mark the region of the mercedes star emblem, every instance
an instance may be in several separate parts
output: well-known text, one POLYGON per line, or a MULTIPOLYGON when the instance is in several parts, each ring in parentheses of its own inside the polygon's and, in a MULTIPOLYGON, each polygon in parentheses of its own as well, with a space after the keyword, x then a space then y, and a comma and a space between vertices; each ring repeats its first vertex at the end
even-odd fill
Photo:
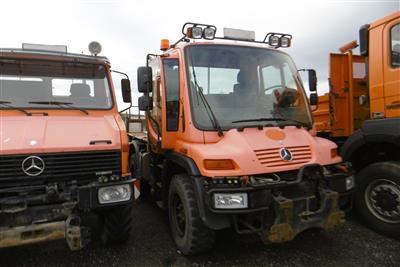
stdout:
POLYGON ((37 176, 44 172, 45 166, 44 160, 39 157, 35 156, 29 156, 31 157, 27 157, 22 163, 22 169, 25 174, 29 176, 37 176))
POLYGON ((280 156, 283 160, 287 161, 291 161, 293 158, 292 154, 289 150, 285 148, 281 148, 279 154, 280 152, 280 156))

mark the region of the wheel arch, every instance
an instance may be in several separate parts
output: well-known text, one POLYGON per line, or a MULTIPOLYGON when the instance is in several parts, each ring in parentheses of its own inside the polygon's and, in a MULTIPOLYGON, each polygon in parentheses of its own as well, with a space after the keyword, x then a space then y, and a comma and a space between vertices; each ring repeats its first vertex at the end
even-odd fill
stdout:
POLYGON ((375 162, 392 161, 400 161, 400 119, 384 119, 386 120, 370 121, 366 121, 361 129, 358 130, 351 136, 347 140, 344 144, 341 150, 341 154, 344 160, 352 163, 354 169, 358 172, 365 167, 375 162))

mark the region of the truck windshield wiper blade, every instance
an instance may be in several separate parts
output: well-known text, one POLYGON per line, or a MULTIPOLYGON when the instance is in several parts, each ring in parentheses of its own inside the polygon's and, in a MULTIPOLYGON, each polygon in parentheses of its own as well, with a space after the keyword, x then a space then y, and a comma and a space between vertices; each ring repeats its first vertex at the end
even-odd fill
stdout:
POLYGON ((16 107, 12 105, 8 105, 12 103, 13 102, 8 101, 0 101, 0 105, 2 105, 8 107, 12 109, 15 109, 27 115, 28 116, 32 116, 32 113, 29 112, 22 108, 16 107))
POLYGON ((196 89, 195 90, 199 92, 200 96, 201 99, 204 105, 208 110, 207 113, 213 125, 214 129, 216 129, 218 133, 218 136, 223 136, 223 132, 221 127, 215 115, 204 94, 202 89, 198 84, 192 56, 191 51, 190 53, 189 51, 191 60, 192 68, 192 72, 196 89))
POLYGON ((286 119, 280 118, 258 118, 254 119, 250 119, 240 120, 233 121, 230 123, 234 123, 249 122, 253 122, 270 121, 286 121, 286 119))
POLYGON ((49 105, 66 106, 70 108, 71 109, 76 109, 86 114, 87 115, 89 114, 87 110, 77 107, 73 106, 73 103, 69 102, 55 101, 31 101, 30 104, 34 104, 49 105))

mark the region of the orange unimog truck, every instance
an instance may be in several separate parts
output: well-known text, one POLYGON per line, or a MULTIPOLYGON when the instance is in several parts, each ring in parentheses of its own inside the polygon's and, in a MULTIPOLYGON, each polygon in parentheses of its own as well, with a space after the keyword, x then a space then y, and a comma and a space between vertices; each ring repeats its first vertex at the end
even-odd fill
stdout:
MULTIPOLYGON (((128 240, 131 229, 133 192, 131 173, 128 168, 129 146, 125 125, 118 112, 116 99, 110 72, 110 64, 107 58, 98 56, 100 45, 95 42, 89 46, 93 56, 68 53, 65 46, 38 45, 24 44, 22 49, 0 49, 0 248, 65 238, 70 249, 77 250, 83 247, 90 239, 90 228, 84 222, 85 215, 91 212, 98 215, 101 223, 100 231, 101 239, 106 243, 119 243, 128 240)), ((125 101, 130 102, 130 88, 128 80, 123 79, 123 93, 125 101)))
POLYGON ((315 122, 319 135, 335 141, 341 146, 341 156, 347 161, 351 162, 356 174, 357 192, 355 196, 355 207, 367 224, 377 231, 393 236, 400 237, 400 12, 396 12, 369 25, 365 25, 360 28, 360 55, 354 55, 351 50, 358 46, 356 40, 340 48, 341 54, 330 54, 330 92, 320 97, 318 109, 314 113, 315 122))
MULTIPOLYGON (((216 26, 187 22, 182 29, 183 37, 171 46, 167 40, 162 40, 162 55, 148 54, 146 66, 138 69, 138 90, 145 94, 139 98, 139 109, 146 112, 147 134, 145 139, 133 138, 132 169, 141 181, 141 194, 152 194, 160 206, 168 211, 171 233, 179 250, 186 255, 199 253, 211 248, 215 242, 215 231, 231 227, 241 234, 258 233, 265 242, 282 242, 291 240, 299 233, 310 228, 330 229, 344 222, 344 214, 339 208, 337 192, 346 193, 354 187, 353 177, 337 154, 337 146, 332 142, 316 136, 307 98, 296 67, 289 56, 277 48, 290 46, 291 34, 269 33, 263 41, 255 41, 255 32, 224 28, 224 37, 215 37, 216 26)), ((310 69, 311 89, 315 91, 316 85, 315 71, 310 69)))

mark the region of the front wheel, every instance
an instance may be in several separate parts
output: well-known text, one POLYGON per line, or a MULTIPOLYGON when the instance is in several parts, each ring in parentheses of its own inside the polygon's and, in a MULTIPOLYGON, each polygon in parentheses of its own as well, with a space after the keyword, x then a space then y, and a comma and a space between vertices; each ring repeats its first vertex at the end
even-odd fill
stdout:
POLYGON ((133 227, 132 225, 133 219, 133 203, 123 205, 114 207, 101 212, 101 231, 100 233, 102 242, 105 244, 117 244, 124 243, 128 241, 133 227))
POLYGON ((398 238, 400 237, 400 162, 380 162, 369 165, 357 174, 358 188, 355 199, 356 210, 361 216, 367 224, 370 227, 376 231, 386 235, 398 238))
POLYGON ((173 177, 170 185, 168 199, 168 212, 171 231, 175 242, 179 250, 185 255, 191 255, 206 251, 213 246, 215 238, 215 232, 204 225, 204 224, 200 217, 197 203, 190 179, 186 174, 178 174, 173 177))

